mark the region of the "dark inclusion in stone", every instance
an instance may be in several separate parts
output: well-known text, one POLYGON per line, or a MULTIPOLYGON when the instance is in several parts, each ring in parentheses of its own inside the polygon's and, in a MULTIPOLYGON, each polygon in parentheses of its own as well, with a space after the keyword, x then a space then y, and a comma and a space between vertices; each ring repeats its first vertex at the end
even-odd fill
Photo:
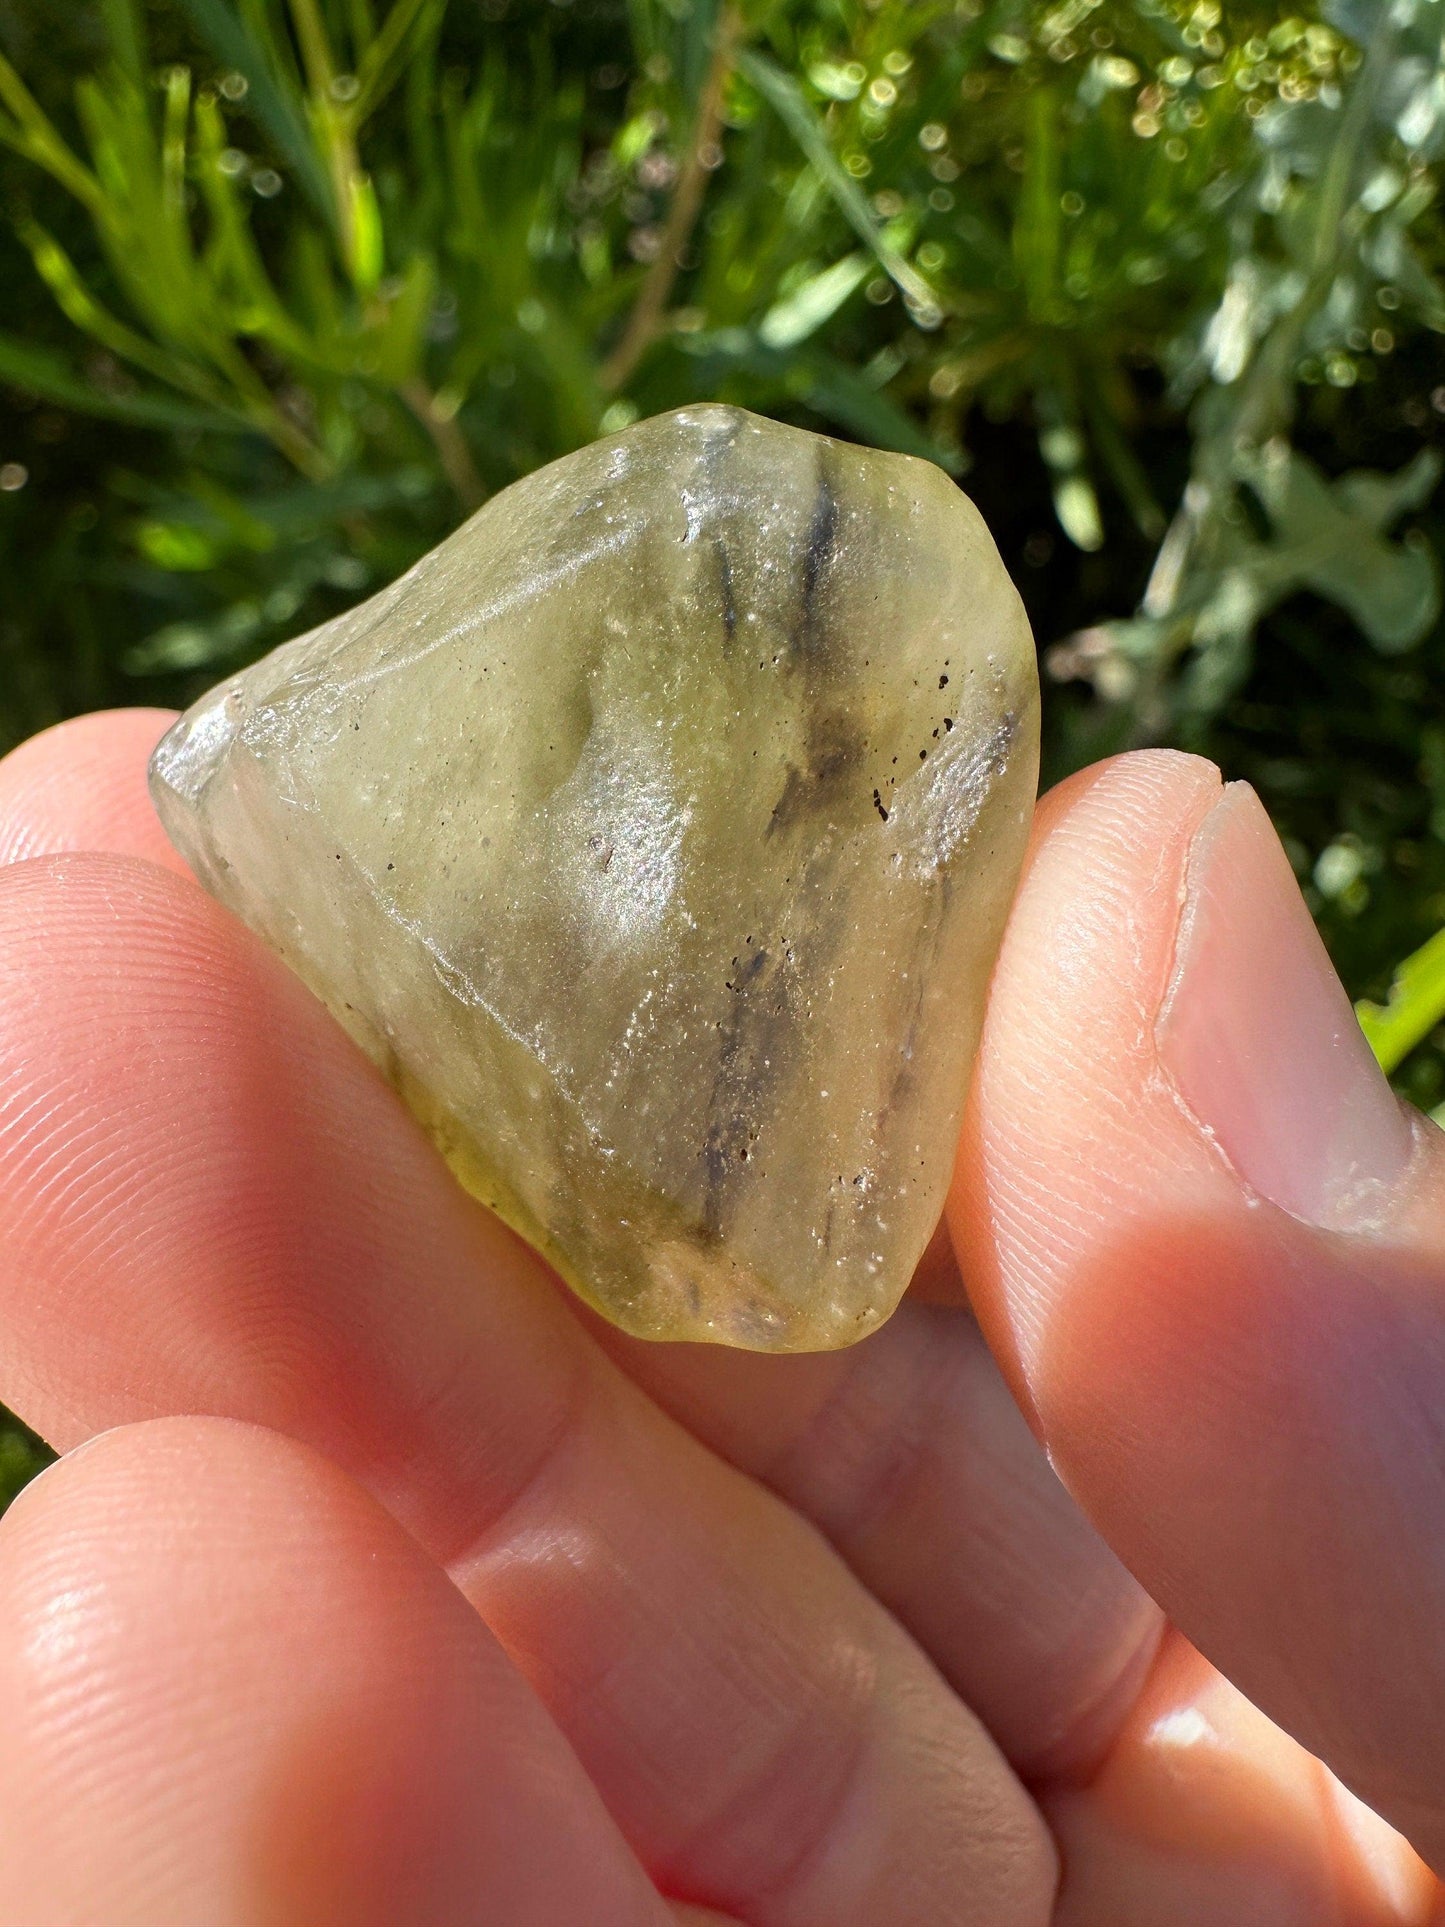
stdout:
POLYGON ((938 469, 910 458, 850 447, 721 406, 660 416, 569 456, 506 490, 392 587, 211 692, 178 723, 155 754, 152 789, 171 835, 208 887, 288 959, 392 1080, 468 1187, 532 1242, 589 1302, 631 1332, 779 1350, 838 1347, 875 1327, 895 1305, 939 1216, 989 971, 1021 860, 1036 778, 1037 692, 1032 645, 1021 606, 976 510, 938 469))

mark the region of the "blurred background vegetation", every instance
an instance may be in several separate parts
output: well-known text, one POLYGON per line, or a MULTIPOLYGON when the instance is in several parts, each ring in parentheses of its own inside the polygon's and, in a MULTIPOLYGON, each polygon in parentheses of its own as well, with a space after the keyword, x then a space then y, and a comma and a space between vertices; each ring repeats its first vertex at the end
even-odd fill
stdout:
MULTIPOLYGON (((64 715, 100 704, 185 701, 221 674, 384 584, 488 495, 536 465, 642 415, 708 396, 940 461, 979 501, 1030 608, 1046 672, 1046 781, 1125 745, 1165 741, 1200 750, 1261 790, 1377 1050, 1427 1109, 1445 1100, 1445 827, 1445 644, 1437 560, 1445 546, 1445 225, 1438 199, 1445 116, 1441 0, 1334 0, 1293 10, 1238 0, 268 0, 0 0, 0 749, 64 715)), ((24 1478, 34 1444, 0 1434, 0 1486, 24 1478)))

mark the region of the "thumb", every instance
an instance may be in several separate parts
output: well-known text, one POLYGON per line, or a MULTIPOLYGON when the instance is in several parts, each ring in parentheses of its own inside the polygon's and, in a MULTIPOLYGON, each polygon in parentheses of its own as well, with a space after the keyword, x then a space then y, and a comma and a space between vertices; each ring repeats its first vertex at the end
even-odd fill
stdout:
POLYGON ((1445 1134, 1397 1103, 1371 1058, 1258 799, 1193 757, 1148 751, 1091 770, 1046 798, 998 969, 948 1213, 979 1315, 1066 1484, 1172 1619, 1242 1690, 1406 1834, 1437 1867, 1445 1866, 1445 1134))

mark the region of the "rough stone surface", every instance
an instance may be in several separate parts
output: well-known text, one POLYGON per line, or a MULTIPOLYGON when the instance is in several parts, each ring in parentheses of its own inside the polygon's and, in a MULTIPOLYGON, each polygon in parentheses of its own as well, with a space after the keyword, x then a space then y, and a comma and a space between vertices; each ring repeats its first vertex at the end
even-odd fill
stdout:
POLYGON ((835 1348, 876 1327, 898 1300, 941 1210, 988 975, 1021 860, 1036 780, 1037 684, 1027 619, 976 510, 940 471, 915 459, 853 448, 716 405, 651 419, 543 469, 505 491, 392 587, 210 692, 169 733, 153 759, 152 790, 168 831, 206 885, 283 955, 394 1082, 467 1186, 545 1254, 582 1296, 629 1332, 774 1350, 835 1348))

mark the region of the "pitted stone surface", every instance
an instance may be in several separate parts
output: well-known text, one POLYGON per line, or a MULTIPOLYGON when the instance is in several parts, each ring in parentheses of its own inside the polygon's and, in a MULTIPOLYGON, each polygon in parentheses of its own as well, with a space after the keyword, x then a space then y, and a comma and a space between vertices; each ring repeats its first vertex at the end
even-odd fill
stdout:
POLYGON ((183 717, 155 753, 151 787, 168 831, 206 886, 281 953, 393 1081, 466 1185, 540 1250, 587 1300, 632 1333, 775 1350, 834 1348, 867 1333, 896 1305, 940 1212, 989 972, 1022 857, 1036 780, 1037 684, 1023 610, 976 510, 939 470, 913 459, 846 446, 725 407, 701 405, 647 421, 540 470, 502 493, 389 589, 219 686, 183 717))

